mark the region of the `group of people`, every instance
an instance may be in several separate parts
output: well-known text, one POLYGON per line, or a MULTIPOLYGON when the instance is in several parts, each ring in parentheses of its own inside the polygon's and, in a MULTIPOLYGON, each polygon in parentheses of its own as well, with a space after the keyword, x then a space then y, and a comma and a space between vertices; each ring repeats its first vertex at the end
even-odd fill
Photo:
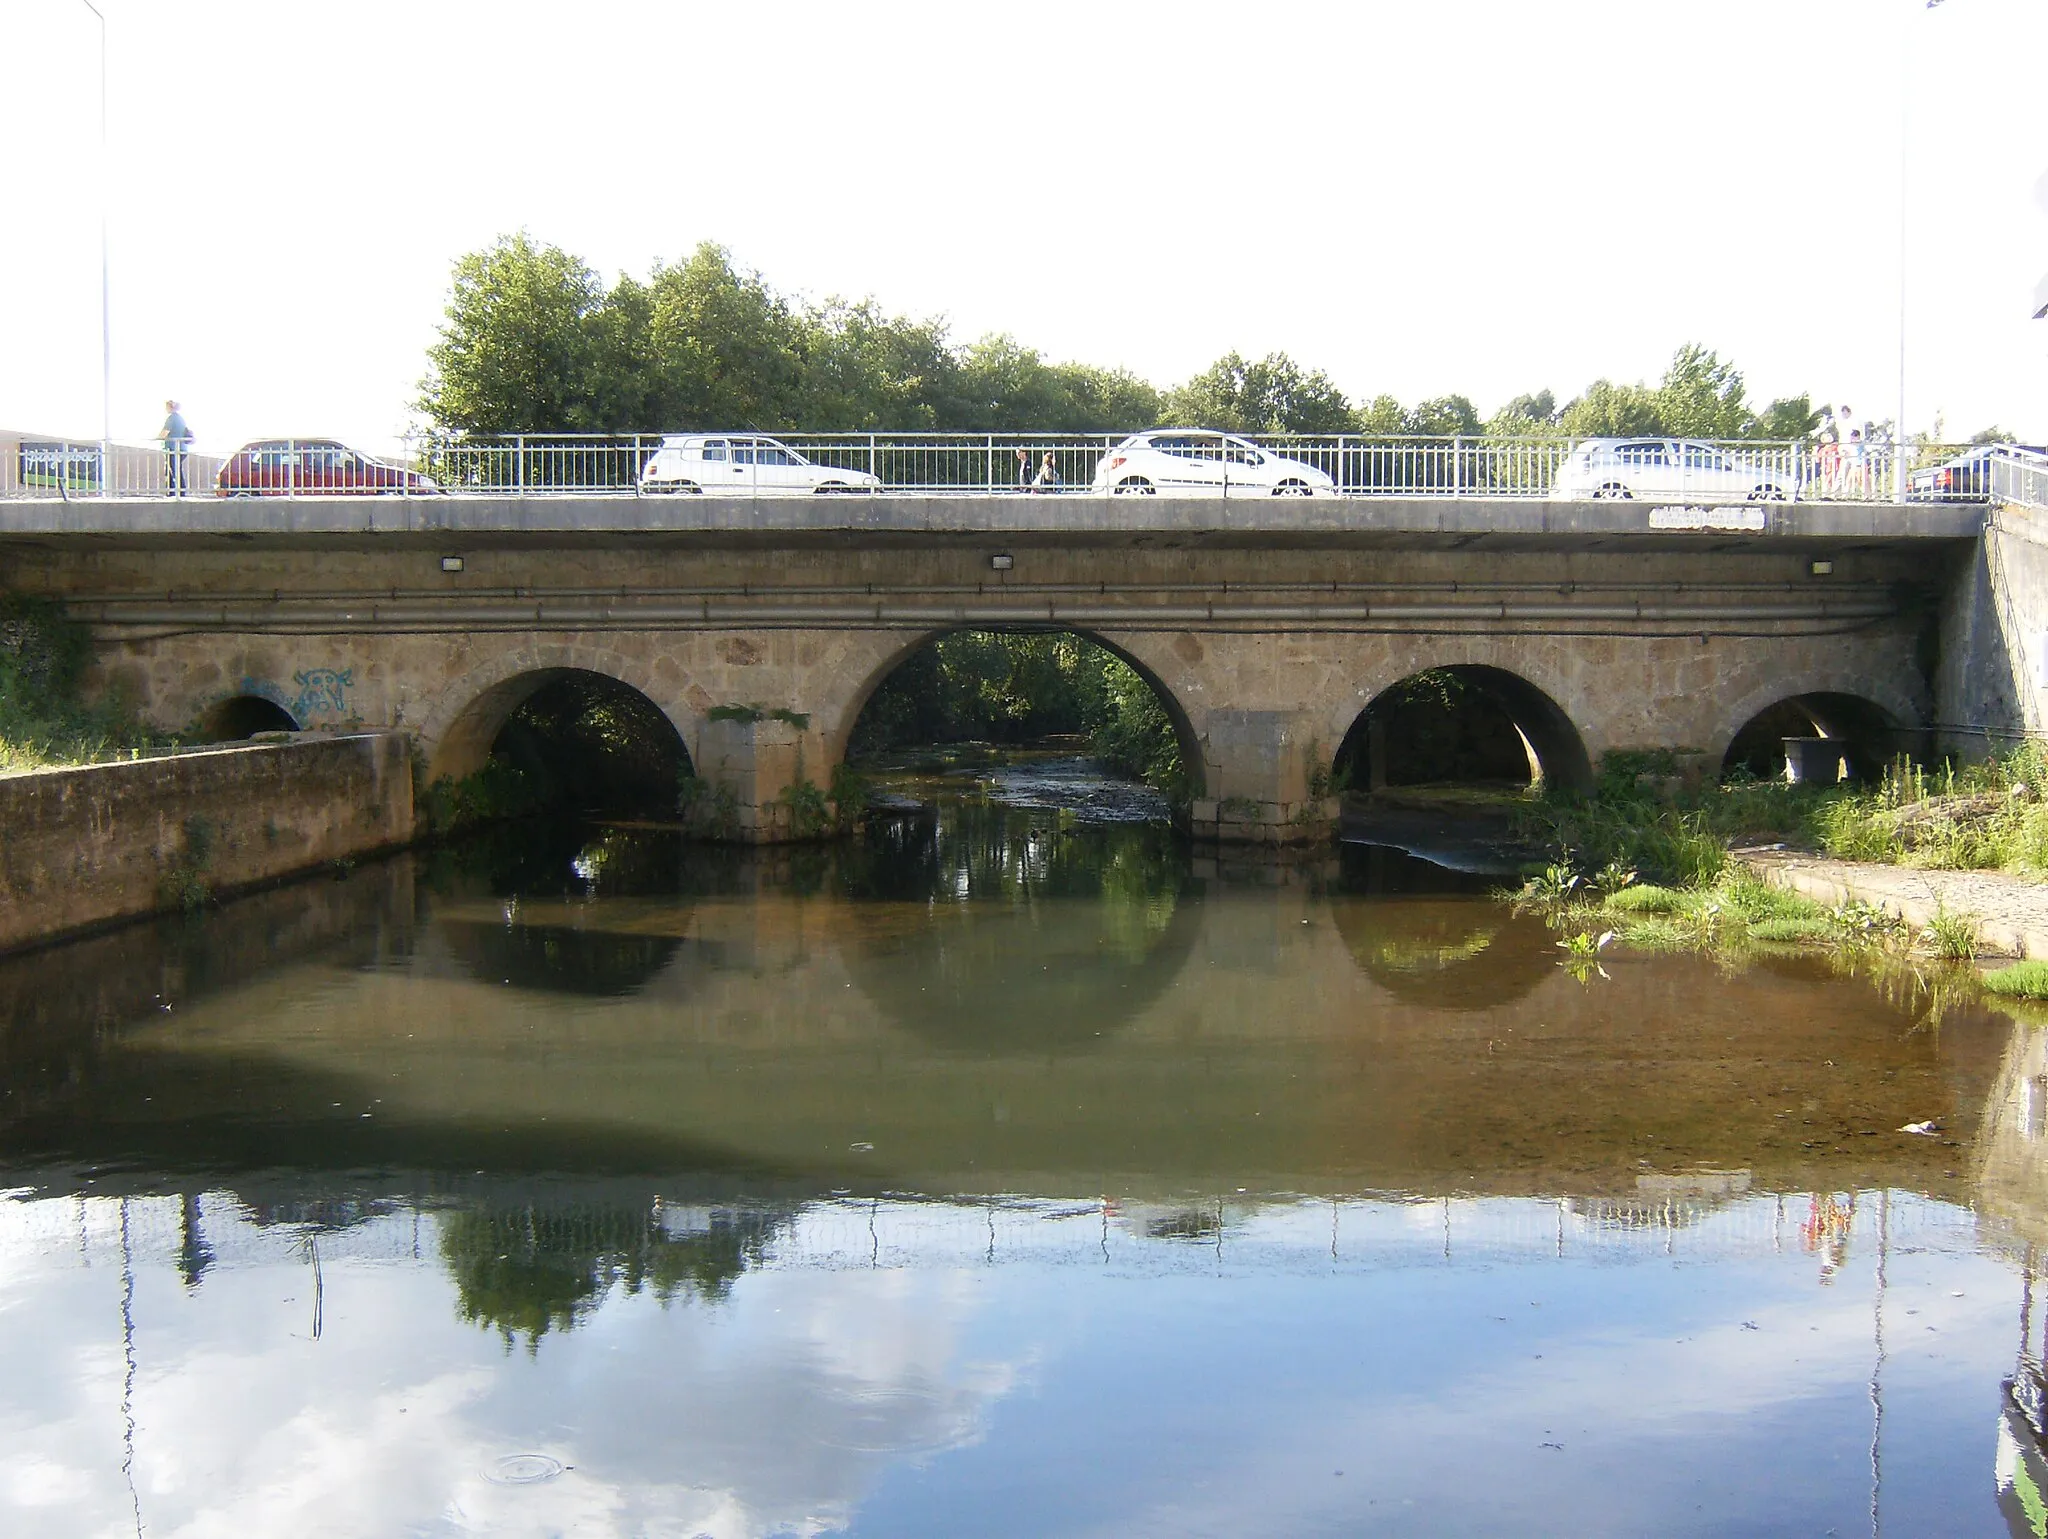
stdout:
POLYGON ((1034 473, 1030 451, 1020 445, 1015 451, 1018 467, 1017 485, 1022 492, 1049 492, 1058 490, 1063 483, 1052 450, 1045 451, 1042 461, 1034 473))
POLYGON ((1822 495, 1865 495, 1874 487, 1886 446, 1875 441, 1870 424, 1855 417, 1852 407, 1844 403, 1839 410, 1823 406, 1816 436, 1816 473, 1822 495))

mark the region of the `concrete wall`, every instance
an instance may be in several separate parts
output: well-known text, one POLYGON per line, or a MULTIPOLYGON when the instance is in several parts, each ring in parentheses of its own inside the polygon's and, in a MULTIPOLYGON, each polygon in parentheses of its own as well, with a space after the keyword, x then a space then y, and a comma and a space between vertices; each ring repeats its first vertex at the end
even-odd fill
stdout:
POLYGON ((406 842, 414 831, 410 742, 398 733, 361 735, 253 746, 0 778, 0 951, 31 944, 77 929, 170 906, 202 892, 218 894, 406 842))
POLYGON ((1943 748, 1969 758, 2006 748, 2028 736, 2048 734, 2048 513, 2007 506, 1994 512, 1968 561, 1959 567, 1944 597, 1937 688, 1937 740, 1943 748))

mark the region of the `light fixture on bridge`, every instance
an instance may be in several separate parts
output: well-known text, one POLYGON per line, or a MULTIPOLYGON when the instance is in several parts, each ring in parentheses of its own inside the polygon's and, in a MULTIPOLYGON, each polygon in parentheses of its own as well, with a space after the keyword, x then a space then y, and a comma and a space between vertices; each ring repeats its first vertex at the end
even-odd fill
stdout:
POLYGON ((1810 573, 1814 576, 1827 576, 1833 573, 1833 564, 1831 560, 1815 559, 1810 562, 1810 573))
POLYGON ((445 573, 461 573, 464 569, 464 558, 460 556, 442 556, 440 560, 440 569, 445 573))
POLYGON ((1013 568, 1013 557, 1006 553, 991 554, 990 561, 991 568, 998 571, 1007 571, 1013 568))

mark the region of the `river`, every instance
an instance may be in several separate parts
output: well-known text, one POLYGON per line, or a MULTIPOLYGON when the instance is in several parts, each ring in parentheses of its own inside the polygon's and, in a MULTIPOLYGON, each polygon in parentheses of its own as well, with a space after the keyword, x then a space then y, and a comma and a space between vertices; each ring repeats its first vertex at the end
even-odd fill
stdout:
POLYGON ((2048 1059, 2037 1028, 1793 955, 1737 967, 1690 955, 1616 956, 1575 977, 1545 927, 1490 898, 1486 880, 1370 846, 1284 863, 1179 845, 1145 793, 1037 762, 894 787, 894 813, 839 849, 718 851, 630 825, 520 828, 0 961, 0 1531, 25 1534, 990 1535, 2043 1533, 2042 1464, 2005 1384, 2032 1382, 2034 1246, 2048 1235, 2048 1059))

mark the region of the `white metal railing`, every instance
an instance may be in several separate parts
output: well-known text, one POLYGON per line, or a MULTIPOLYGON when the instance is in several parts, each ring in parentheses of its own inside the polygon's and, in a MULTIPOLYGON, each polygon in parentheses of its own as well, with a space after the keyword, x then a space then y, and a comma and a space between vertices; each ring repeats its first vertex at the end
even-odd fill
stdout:
MULTIPOLYGON (((733 432, 721 460, 684 479, 648 477, 662 434, 419 436, 397 456, 365 456, 330 438, 274 439, 248 445, 225 459, 119 447, 106 467, 97 441, 0 439, 0 497, 139 498, 182 494, 188 496, 311 496, 397 494, 636 496, 669 489, 748 495, 851 491, 928 495, 1069 494, 1112 489, 1119 476, 1097 477, 1128 434, 791 433, 774 436, 733 432)), ((1269 496, 1280 460, 1297 462, 1321 473, 1343 497, 1624 498, 1664 501, 1776 498, 1885 502, 1894 499, 1892 446, 1882 441, 1850 448, 1801 442, 1669 440, 1581 440, 1564 437, 1344 435, 1246 435, 1261 453, 1248 457, 1218 446, 1181 448, 1180 458, 1202 472, 1177 489, 1229 496, 1269 496)), ((1914 446, 1906 470, 1913 501, 1988 495, 1989 484, 1937 489, 1930 473, 1960 452, 1958 446, 1914 446)), ((2039 457, 2001 451, 1990 474, 2042 490, 2048 471, 2039 457)))
POLYGON ((1996 452, 1989 460, 1989 494, 1995 500, 2048 509, 2048 455, 2030 449, 2006 447, 1996 452))

